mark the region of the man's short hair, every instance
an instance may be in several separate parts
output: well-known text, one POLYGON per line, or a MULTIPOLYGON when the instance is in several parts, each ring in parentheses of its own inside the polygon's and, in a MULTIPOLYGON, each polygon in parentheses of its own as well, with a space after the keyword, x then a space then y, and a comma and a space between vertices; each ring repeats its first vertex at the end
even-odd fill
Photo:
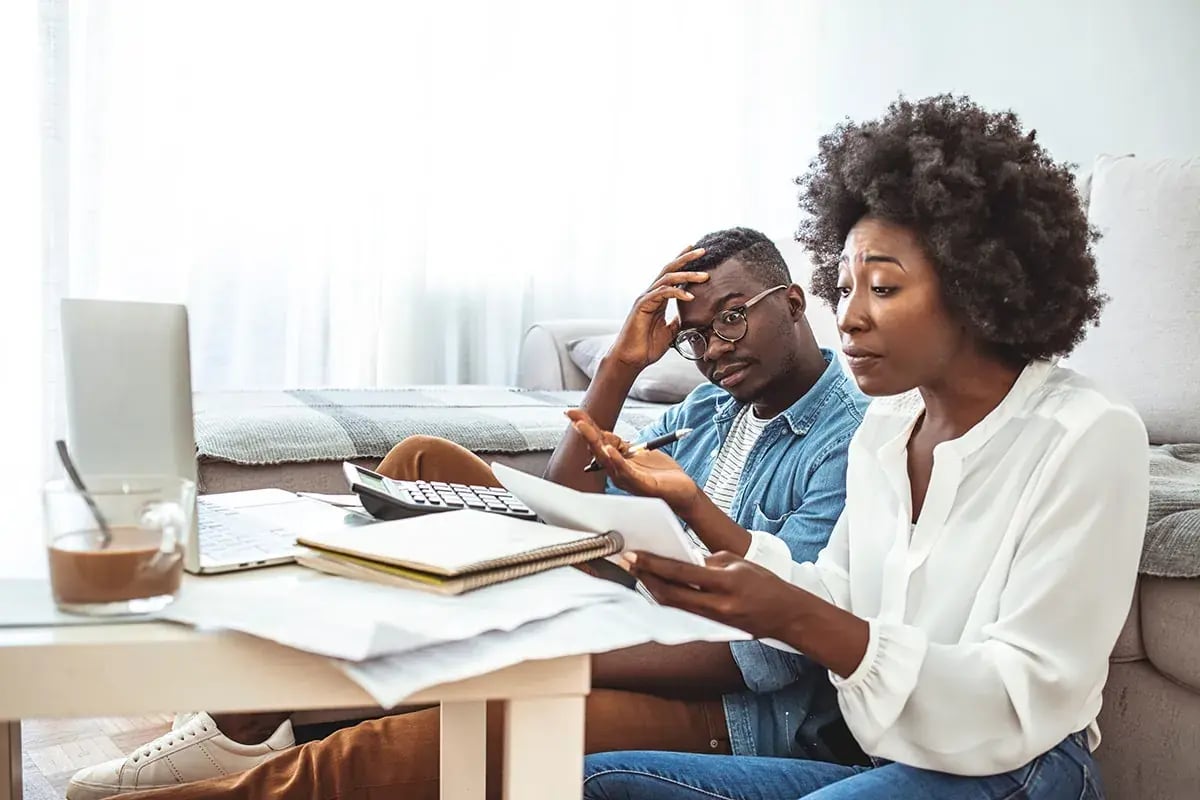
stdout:
POLYGON ((736 257, 756 281, 766 288, 781 285, 790 285, 792 281, 788 267, 777 247, 771 239, 759 231, 743 227, 736 227, 707 234, 695 243, 695 247, 705 249, 705 254, 685 267, 691 271, 709 271, 736 257))

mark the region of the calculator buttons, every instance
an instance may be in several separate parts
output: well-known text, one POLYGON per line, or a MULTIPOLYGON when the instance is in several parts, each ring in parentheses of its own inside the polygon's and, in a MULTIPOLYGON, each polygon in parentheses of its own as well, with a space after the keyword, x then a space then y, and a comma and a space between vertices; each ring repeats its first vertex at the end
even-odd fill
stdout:
MULTIPOLYGON (((388 492, 393 499, 394 508, 378 507, 379 513, 385 513, 387 518, 466 508, 528 519, 536 518, 530 509, 503 488, 452 483, 440 481, 399 481, 387 479, 388 492)), ((378 516, 375 510, 367 509, 378 516)))

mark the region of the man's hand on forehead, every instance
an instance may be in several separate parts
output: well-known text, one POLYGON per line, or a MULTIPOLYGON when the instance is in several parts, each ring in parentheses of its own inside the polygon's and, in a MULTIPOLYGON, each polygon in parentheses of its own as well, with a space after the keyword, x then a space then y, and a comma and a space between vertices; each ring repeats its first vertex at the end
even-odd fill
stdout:
POLYGON ((684 304, 695 297, 683 287, 709 280, 709 273, 687 269, 690 264, 704 255, 705 249, 689 247, 661 269, 654 281, 636 300, 608 354, 613 363, 640 370, 660 359, 671 345, 679 327, 678 318, 668 320, 665 315, 671 299, 684 304))
POLYGON ((703 256, 706 251, 702 248, 695 248, 690 245, 682 250, 676 258, 664 266, 657 276, 651 286, 653 288, 664 285, 674 285, 686 290, 691 284, 703 282, 708 279, 708 273, 688 270, 687 265, 703 256))

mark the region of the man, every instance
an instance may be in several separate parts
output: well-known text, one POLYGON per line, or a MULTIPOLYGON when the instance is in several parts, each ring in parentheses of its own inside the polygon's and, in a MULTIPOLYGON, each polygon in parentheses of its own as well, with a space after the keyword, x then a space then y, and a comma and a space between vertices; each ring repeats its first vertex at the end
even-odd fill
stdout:
MULTIPOLYGON (((812 560, 825 543, 844 504, 847 446, 867 403, 843 374, 833 354, 818 348, 805 316, 806 301, 775 245, 759 231, 737 228, 710 234, 666 266, 635 304, 589 387, 580 407, 597 428, 611 431, 635 378, 673 346, 710 379, 638 436, 641 441, 685 426, 693 430, 687 437, 639 459, 675 459, 695 482, 693 509, 698 514, 722 513, 732 520, 721 540, 703 544, 745 555, 751 529, 780 536, 798 561, 812 560), (680 318, 668 321, 665 310, 676 299, 680 318)), ((638 647, 595 657, 585 743, 590 753, 614 749, 662 749, 761 755, 812 755, 796 731, 817 696, 829 688, 823 673, 802 659, 750 642, 638 647)), ((229 746, 210 717, 201 714, 135 755, 82 771, 73 779, 70 800, 87 800, 154 785, 173 786, 146 797, 186 799, 204 797, 437 797, 437 710, 428 710, 371 721, 280 755, 265 752, 265 762, 239 775, 173 787, 203 774, 180 775, 172 761, 200 762, 180 754, 185 748, 229 746), (140 778, 132 759, 165 762, 140 778)), ((390 477, 496 484, 484 461, 447 441, 414 436, 396 446, 379 468, 390 477)), ((586 441, 572 427, 565 435, 548 464, 547 478, 584 491, 618 491, 601 474, 583 471, 592 456, 586 441)), ((501 747, 489 746, 489 789, 495 782, 501 747)), ((489 709, 489 737, 500 736, 501 708, 489 709)), ((262 716, 269 729, 280 721, 262 716)))

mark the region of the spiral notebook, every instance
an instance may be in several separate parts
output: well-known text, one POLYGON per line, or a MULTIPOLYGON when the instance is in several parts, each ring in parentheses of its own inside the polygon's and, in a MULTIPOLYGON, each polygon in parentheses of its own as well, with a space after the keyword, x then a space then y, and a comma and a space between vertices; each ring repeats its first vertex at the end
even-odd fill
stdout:
POLYGON ((417 516, 354 529, 337 530, 321 535, 299 537, 298 543, 307 549, 296 556, 299 564, 331 574, 447 594, 457 594, 553 568, 580 563, 619 552, 623 546, 622 536, 614 532, 594 534, 473 510, 465 510, 417 516))

